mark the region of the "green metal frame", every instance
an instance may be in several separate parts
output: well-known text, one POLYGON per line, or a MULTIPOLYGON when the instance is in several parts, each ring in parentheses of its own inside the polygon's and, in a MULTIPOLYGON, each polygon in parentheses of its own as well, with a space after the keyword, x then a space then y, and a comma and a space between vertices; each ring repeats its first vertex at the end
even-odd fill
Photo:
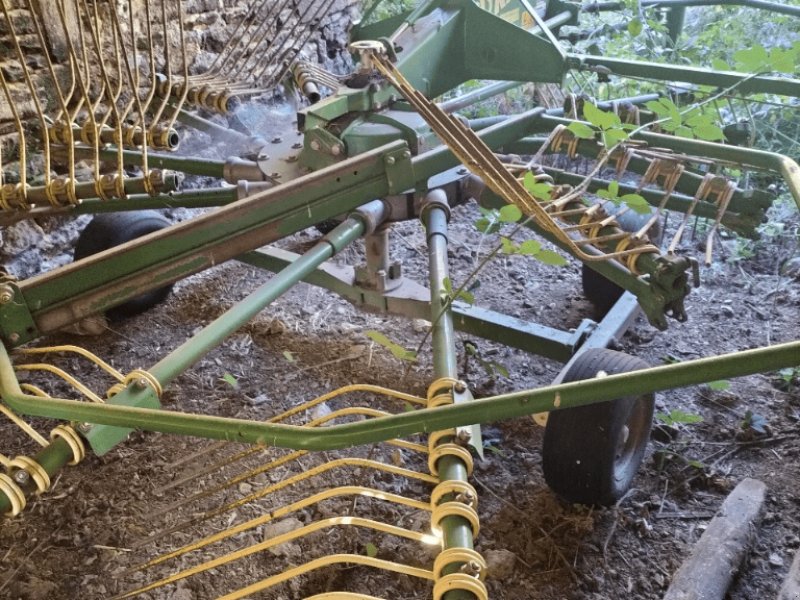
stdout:
MULTIPOLYGON (((652 322, 662 326, 663 311, 685 295, 687 264, 665 259, 645 267, 646 277, 637 278, 613 262, 591 263, 593 268, 637 295, 625 294, 601 324, 586 321, 572 334, 456 303, 446 307, 440 293, 447 270, 447 208, 433 187, 459 163, 447 148, 435 147, 429 128, 400 101, 392 88, 375 81, 361 88, 347 88, 300 113, 299 123, 305 134, 298 164, 314 172, 238 201, 232 188, 183 193, 103 203, 90 200, 64 213, 73 214, 152 207, 223 205, 215 211, 26 281, 0 281, 0 397, 19 414, 74 421, 99 455, 120 442, 132 428, 302 449, 324 450, 376 442, 406 435, 579 406, 615 398, 793 366, 800 364, 800 341, 588 381, 556 385, 361 422, 313 429, 161 410, 153 388, 131 384, 103 405, 25 395, 19 388, 8 353, 13 348, 154 289, 235 257, 279 274, 148 370, 164 386, 290 287, 302 279, 333 290, 357 303, 389 312, 432 319, 435 377, 456 377, 454 329, 460 329, 568 363, 584 348, 603 346, 627 327, 641 306, 652 322), (392 196, 422 201, 430 254, 430 288, 410 285, 383 293, 357 286, 354 271, 324 262, 370 228, 371 222, 358 209, 374 199, 392 196), (344 222, 302 258, 279 250, 255 250, 263 245, 330 218, 352 213, 344 222), (658 289, 659 276, 676 289, 658 289)), ((563 51, 553 32, 578 17, 575 4, 551 0, 544 16, 534 15, 529 31, 466 0, 430 0, 404 16, 357 30, 356 36, 393 37, 400 26, 398 65, 411 82, 432 97, 474 78, 519 82, 560 82, 569 69, 731 87, 743 94, 762 92, 800 97, 800 81, 572 54, 563 51)), ((800 168, 788 156, 643 132, 636 136, 653 146, 725 160, 782 174, 800 208, 800 168)), ((479 136, 494 150, 526 152, 539 147, 537 136, 567 122, 561 114, 535 109, 480 129, 479 136)), ((147 154, 151 165, 225 178, 226 163, 147 154)), ((730 224, 751 230, 767 205, 766 198, 739 190, 730 204, 740 216, 730 224)), ((58 439, 35 458, 51 474, 72 458, 67 444, 58 439)), ((695 192, 700 178, 690 173, 682 179, 670 208, 682 208, 695 192)), ((679 11, 704 3, 693 0, 658 0, 672 14, 671 31, 679 32, 679 11)), ((463 478, 463 466, 449 456, 441 464, 448 478, 463 478)), ((468 545, 458 523, 447 529, 452 545, 468 545)), ((772 2, 716 2, 773 9, 772 2)), ((596 156, 597 143, 583 141, 578 150, 596 156)), ((479 194, 488 206, 501 206, 504 199, 479 194)), ((656 205, 659 197, 649 193, 647 200, 656 205)), ((0 513, 8 507, 0 494, 0 513)), ((569 182, 569 174, 553 173, 569 182)))

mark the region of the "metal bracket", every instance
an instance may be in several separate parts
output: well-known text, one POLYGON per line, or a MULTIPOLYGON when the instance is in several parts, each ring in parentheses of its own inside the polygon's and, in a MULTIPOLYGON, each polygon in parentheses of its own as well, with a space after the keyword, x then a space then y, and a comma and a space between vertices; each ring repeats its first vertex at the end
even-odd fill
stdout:
POLYGON ((389 152, 384 155, 384 163, 386 167, 386 173, 390 194, 397 194, 413 188, 416 182, 413 166, 411 160, 411 152, 408 148, 389 152))
POLYGON ((8 281, 0 285, 0 336, 5 344, 9 347, 16 347, 35 338, 40 334, 20 289, 15 283, 8 281))
MULTIPOLYGON (((484 457, 481 428, 479 424, 456 427, 456 443, 470 447, 483 461, 484 457)), ((458 405, 467 403, 473 401, 474 397, 465 382, 459 381, 454 386, 452 390, 454 404, 458 405)))

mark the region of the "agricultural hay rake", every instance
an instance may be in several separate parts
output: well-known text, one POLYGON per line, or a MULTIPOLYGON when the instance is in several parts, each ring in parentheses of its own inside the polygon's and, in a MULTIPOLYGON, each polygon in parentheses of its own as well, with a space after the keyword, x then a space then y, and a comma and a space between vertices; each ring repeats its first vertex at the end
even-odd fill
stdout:
MULTIPOLYGON (((789 157, 746 146, 745 124, 709 125, 703 109, 760 95, 791 103, 800 97, 800 81, 787 76, 715 70, 572 53, 564 50, 558 36, 580 36, 581 19, 586 13, 619 10, 622 3, 432 0, 387 17, 375 1, 351 32, 356 67, 347 76, 327 72, 302 53, 335 7, 335 0, 254 0, 229 26, 226 44, 209 65, 194 65, 184 1, 0 0, 2 31, 9 35, 0 76, 6 129, 0 144, 0 224, 52 216, 96 215, 79 239, 75 262, 26 279, 0 272, 0 408, 8 431, 15 427, 38 449, 0 456, 0 511, 16 518, 34 495, 46 493, 57 473, 92 452, 105 455, 137 429, 219 440, 172 466, 186 472, 157 490, 192 489, 149 518, 150 529, 131 543, 134 559, 117 574, 117 597, 160 596, 188 582, 197 597, 246 598, 274 588, 294 597, 376 599, 376 589, 322 590, 312 577, 333 565, 355 565, 403 576, 436 600, 486 599, 486 561, 472 546, 480 528, 478 493, 469 481, 475 455, 482 452, 480 424, 532 414, 546 427, 542 454, 545 479, 558 495, 571 502, 612 505, 627 492, 646 450, 656 391, 800 365, 800 340, 658 367, 607 348, 642 312, 657 329, 687 318, 684 301, 699 276, 699 263, 680 244, 691 218, 707 220, 704 261, 715 258, 714 235, 721 228, 753 236, 775 196, 751 186, 756 172, 779 177, 800 207, 800 167, 789 157), (165 389, 209 352, 301 280, 328 289, 367 310, 428 320, 433 372, 425 397, 366 383, 351 384, 260 420, 178 412, 160 406, 165 389), (607 313, 569 332, 530 323, 475 305, 467 291, 473 278, 448 272, 448 226, 452 209, 474 199, 487 215, 488 230, 502 222, 515 229, 485 260, 503 251, 559 265, 564 254, 582 261, 585 293, 607 313), (164 298, 174 282, 232 259, 275 273, 266 283, 151 365, 124 373, 78 345, 35 346, 31 343, 60 331, 103 333, 107 320, 141 312, 164 298), (474 399, 457 364, 456 329, 566 364, 553 385, 474 399), (528 81, 539 85, 544 97, 563 98, 559 87, 570 73, 608 81, 629 78, 678 83, 672 95, 649 94, 602 102, 577 94, 564 94, 563 105, 541 105, 516 115, 469 119, 457 111, 528 81), (288 543, 334 530, 344 537, 360 530, 405 541, 407 563, 358 552, 344 540, 338 555, 301 557, 284 571, 248 570, 250 581, 229 578, 225 571, 288 543), (238 110, 281 83, 309 99, 294 122, 269 139, 231 128, 238 110), (428 286, 412 280, 391 260, 389 235, 393 222, 421 220, 428 249, 428 286), (221 161, 177 154, 183 126, 238 143, 242 154, 221 161), (268 245, 314 225, 327 232, 302 256, 268 245), (60 365, 89 362, 109 380, 107 390, 92 390, 60 365), (365 264, 347 267, 328 260, 363 237, 365 264), (296 515, 324 506, 357 505, 365 516, 327 509, 321 519, 301 522, 296 515), (153 209, 214 208, 174 225, 153 209), (214 178, 222 185, 179 191, 183 176, 214 178), (469 80, 493 81, 476 91, 440 99, 469 80), (661 217, 670 211, 681 214, 678 229, 660 231, 661 217), (207 509, 208 499, 242 490, 241 496, 207 509), (347 483, 323 490, 313 487, 323 477, 347 483), (352 473, 375 473, 386 490, 352 473), (514 240, 527 232, 545 239, 514 240)), ((701 3, 692 0, 640 1, 676 40, 687 8, 701 3)), ((800 17, 800 7, 759 0, 732 3, 800 17)), ((411 353, 386 337, 374 338, 403 359, 411 353)))

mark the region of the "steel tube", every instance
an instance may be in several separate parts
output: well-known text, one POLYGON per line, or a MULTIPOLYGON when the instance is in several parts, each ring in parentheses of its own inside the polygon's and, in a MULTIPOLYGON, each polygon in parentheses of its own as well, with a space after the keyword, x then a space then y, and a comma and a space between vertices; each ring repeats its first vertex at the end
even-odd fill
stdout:
POLYGON ((444 112, 451 113, 473 105, 490 98, 520 86, 523 83, 512 81, 500 81, 479 88, 452 99, 440 103, 439 106, 444 112))
POLYGON ((125 199, 118 199, 107 201, 97 199, 85 200, 78 205, 60 208, 34 208, 29 211, 22 212, 18 211, 9 213, 0 212, 0 225, 6 226, 23 220, 53 216, 67 216, 152 209, 169 209, 178 207, 191 208, 207 208, 220 206, 236 201, 238 197, 236 188, 229 187, 223 188, 200 189, 153 196, 146 194, 131 195, 125 199))
POLYGON ((360 236, 366 227, 360 217, 350 217, 338 226, 311 249, 260 287, 246 298, 235 305, 153 366, 149 371, 162 385, 166 385, 186 370, 210 350, 251 319, 273 301, 313 271, 322 263, 360 236))
POLYGON ((800 97, 800 80, 776 77, 756 76, 729 71, 712 71, 698 67, 680 66, 643 61, 632 61, 621 59, 575 54, 568 54, 568 65, 570 69, 595 71, 599 67, 609 70, 608 75, 613 75, 663 81, 676 81, 723 88, 731 88, 742 94, 769 93, 793 97, 800 97))
POLYGON ((362 422, 311 430, 289 425, 269 424, 201 415, 189 415, 170 411, 95 404, 59 399, 44 399, 24 394, 20 391, 4 346, 0 347, 0 395, 9 406, 22 414, 135 427, 148 430, 258 443, 314 450, 341 448, 359 444, 372 443, 428 430, 459 426, 478 421, 484 422, 609 400, 623 395, 651 393, 656 391, 794 366, 800 361, 800 340, 769 347, 668 365, 589 381, 575 382, 476 400, 468 404, 417 411, 362 422))
MULTIPOLYGON (((147 152, 148 167, 179 171, 183 173, 222 178, 225 161, 177 156, 153 152, 147 152)), ((121 154, 124 163, 141 166, 143 161, 142 151, 122 150, 121 154)), ((119 158, 120 150, 103 148, 99 150, 99 156, 101 160, 113 162, 119 158)), ((90 159, 94 157, 94 148, 76 145, 75 150, 76 157, 90 159)))
POLYGON ((0 397, 11 408, 21 414, 179 434, 306 450, 331 450, 379 442, 423 432, 497 421, 536 413, 577 407, 630 395, 639 395, 800 365, 800 340, 771 346, 655 367, 627 373, 499 395, 456 405, 412 411, 390 416, 322 428, 309 428, 171 411, 92 403, 27 395, 20 390, 5 345, 0 344, 0 397))
POLYGON ((434 364, 434 378, 457 377, 457 366, 455 352, 455 338, 452 314, 449 309, 444 292, 444 280, 449 278, 449 271, 447 261, 447 229, 448 213, 446 195, 440 190, 435 190, 426 197, 427 204, 423 209, 422 218, 426 228, 429 253, 429 280, 431 295, 431 335, 434 364))
MULTIPOLYGON (((446 193, 439 188, 428 193, 424 201, 421 215, 426 229, 429 258, 429 277, 431 316, 431 340, 433 356, 434 378, 457 378, 458 373, 453 318, 448 299, 444 293, 445 287, 444 282, 449 279, 449 273, 447 253, 448 240, 447 225, 449 217, 449 207, 446 193)), ((469 522, 462 516, 449 516, 441 521, 444 549, 455 548, 473 548, 473 533, 469 522)), ((468 481, 467 465, 459 457, 444 456, 437 461, 438 474, 440 481, 468 481)), ((453 590, 444 595, 444 600, 473 600, 472 594, 462 590, 453 590)), ((445 569, 445 573, 454 572, 454 569, 445 569)))

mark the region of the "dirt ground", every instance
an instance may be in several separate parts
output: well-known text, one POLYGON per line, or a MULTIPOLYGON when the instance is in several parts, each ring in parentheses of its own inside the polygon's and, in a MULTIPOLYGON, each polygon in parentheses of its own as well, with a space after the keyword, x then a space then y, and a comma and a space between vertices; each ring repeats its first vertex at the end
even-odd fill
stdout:
MULTIPOLYGON (((658 394, 656 410, 701 416, 703 421, 658 429, 633 488, 616 507, 592 508, 565 504, 549 491, 540 472, 542 431, 529 417, 484 425, 485 461, 477 460, 472 482, 479 493, 481 528, 475 547, 490 561, 488 588, 492 599, 658 599, 728 493, 745 477, 759 478, 769 486, 766 506, 750 552, 728 596, 733 600, 774 597, 800 544, 800 433, 800 395, 797 385, 771 373, 731 380, 727 389, 695 387, 658 394)), ((346 456, 427 473, 426 460, 413 448, 386 444, 279 460, 269 470, 236 477, 289 453, 265 448, 234 461, 246 447, 168 435, 138 433, 103 457, 92 456, 58 476, 51 491, 32 502, 21 517, 3 520, 0 530, 0 597, 14 599, 105 598, 143 585, 175 571, 328 518, 359 515, 425 532, 430 516, 424 511, 368 498, 337 497, 308 506, 222 542, 142 572, 128 570, 160 554, 337 485, 361 485, 425 501, 431 486, 423 481, 366 467, 339 466, 284 487, 275 484, 346 456), (280 488, 265 496, 213 515, 216 509, 270 487, 280 488)), ((427 323, 361 312, 346 301, 321 289, 300 283, 167 388, 163 403, 170 409, 262 420, 341 386, 360 382, 381 385, 423 396, 433 373, 427 348, 410 369, 365 335, 374 329, 413 349, 423 337, 427 323)), ((784 268, 797 253, 798 220, 791 207, 780 206, 771 217, 784 228, 749 246, 731 238, 717 244, 717 262, 702 272, 703 285, 688 298, 689 320, 660 333, 640 318, 617 347, 657 365, 796 339, 800 317, 800 283, 797 272, 784 268)), ((270 277, 266 272, 232 262, 178 283, 168 302, 139 317, 113 325, 98 338, 54 337, 43 344, 78 343, 125 371, 150 365, 270 277)), ((326 554, 351 553, 429 567, 436 554, 428 546, 361 527, 331 527, 142 595, 162 599, 213 598, 326 554)), ((524 257, 501 257, 481 274, 475 303, 524 319, 567 330, 594 316, 592 307, 582 296, 579 264, 551 268, 524 257)), ((431 585, 407 575, 387 574, 365 566, 338 565, 317 570, 254 597, 291 600, 340 589, 397 599, 430 598, 431 585)), ((459 364, 476 397, 546 385, 557 375, 560 364, 472 337, 482 362, 499 364, 510 374, 491 373, 464 351, 465 336, 459 335, 459 364)), ((451 229, 450 266, 456 285, 496 240, 475 231, 476 207, 455 209, 451 229)), ((421 226, 412 222, 395 225, 392 234, 393 254, 409 277, 426 282, 425 242, 421 226)), ((407 404, 360 392, 332 400, 289 420, 298 424, 350 405, 402 412, 407 404)), ((52 358, 100 392, 113 383, 76 358, 52 358)), ((32 451, 23 436, 5 421, 0 425, 5 455, 32 451)), ((311 228, 279 244, 297 252, 308 248, 320 235, 311 228)), ((335 260, 357 265, 364 253, 358 243, 335 260)), ((702 253, 701 237, 686 240, 683 251, 702 253)), ((66 386, 55 384, 50 393, 68 395, 66 386)))

